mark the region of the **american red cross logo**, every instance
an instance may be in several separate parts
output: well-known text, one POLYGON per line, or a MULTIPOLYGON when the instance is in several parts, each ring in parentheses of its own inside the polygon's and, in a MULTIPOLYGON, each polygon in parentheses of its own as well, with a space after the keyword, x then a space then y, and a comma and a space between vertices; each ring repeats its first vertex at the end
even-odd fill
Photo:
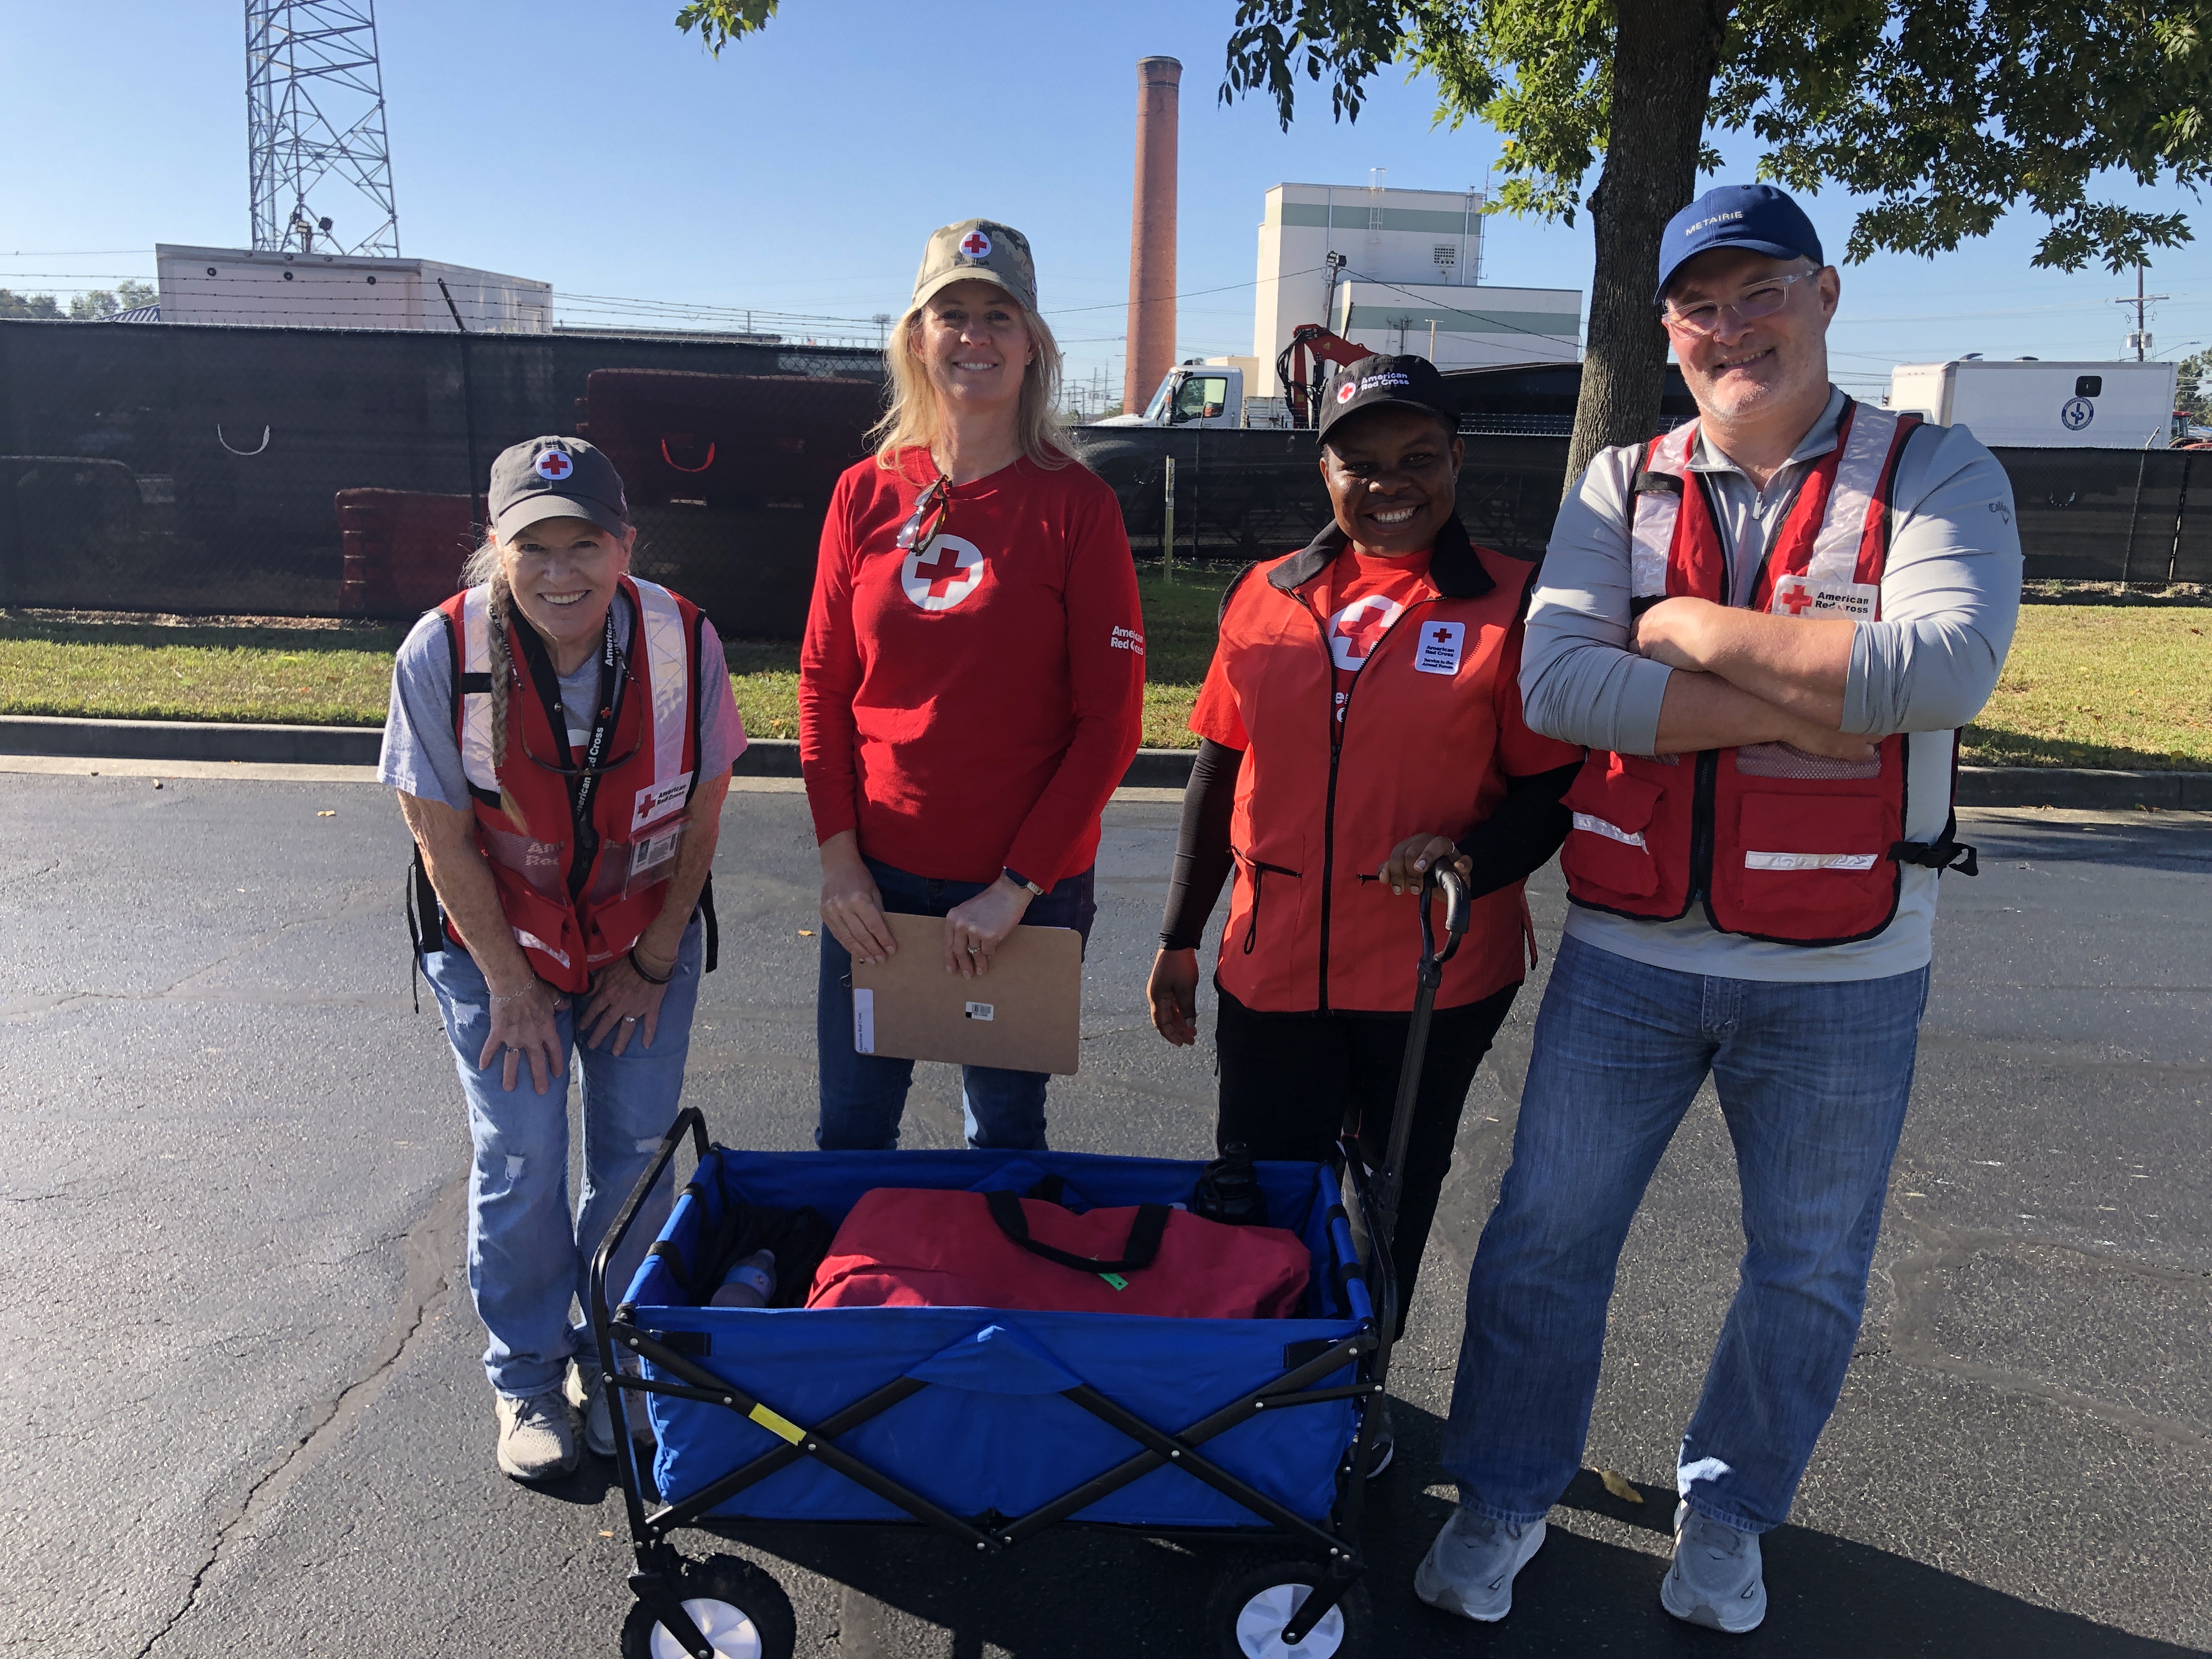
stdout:
POLYGON ((923 611, 945 611, 960 605, 979 588, 987 574, 987 562, 981 550, 969 540, 942 533, 926 546, 904 555, 899 582, 908 600, 923 611))
POLYGON ((987 257, 990 252, 992 245, 989 237, 979 230, 971 230, 959 245, 960 251, 969 257, 979 259, 987 257))
POLYGON ((1330 639, 1333 658, 1340 668, 1356 670, 1362 666, 1402 607, 1376 595, 1349 605, 1332 619, 1330 639))
POLYGON ((1795 582, 1783 588, 1778 596, 1780 602, 1793 617, 1801 616, 1815 603, 1815 596, 1803 582, 1795 582))
POLYGON ((1449 643, 1451 639, 1450 629, 1443 626, 1437 626, 1432 635, 1432 640, 1438 644, 1449 643))
POLYGON ((549 450, 542 453, 537 459, 534 468, 542 477, 556 481, 568 476, 573 470, 573 461, 562 452, 549 450))
POLYGON ((962 580, 963 572, 957 550, 939 542, 933 549, 930 562, 917 561, 915 567, 915 574, 927 582, 929 598, 941 598, 950 587, 962 580))

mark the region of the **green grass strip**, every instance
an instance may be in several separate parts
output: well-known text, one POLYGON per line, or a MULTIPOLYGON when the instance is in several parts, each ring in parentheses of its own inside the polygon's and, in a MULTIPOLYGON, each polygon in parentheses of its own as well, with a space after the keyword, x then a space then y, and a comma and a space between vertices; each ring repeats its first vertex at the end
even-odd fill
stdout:
MULTIPOLYGON (((64 621, 0 612, 0 713, 141 719, 379 726, 386 716, 392 658, 405 627, 337 624, 295 626, 64 621)), ((2027 605, 1998 690, 1966 736, 1963 757, 1968 764, 2087 767, 2145 770, 2212 769, 2212 609, 2198 605, 2078 603, 2027 605)), ((1187 721, 1212 653, 1224 573, 1183 573, 1170 585, 1154 569, 1140 574, 1148 635, 1143 742, 1152 747, 1194 747, 1187 721)), ((762 738, 797 737, 798 651, 795 643, 733 641, 727 647, 734 690, 747 732, 762 738)))

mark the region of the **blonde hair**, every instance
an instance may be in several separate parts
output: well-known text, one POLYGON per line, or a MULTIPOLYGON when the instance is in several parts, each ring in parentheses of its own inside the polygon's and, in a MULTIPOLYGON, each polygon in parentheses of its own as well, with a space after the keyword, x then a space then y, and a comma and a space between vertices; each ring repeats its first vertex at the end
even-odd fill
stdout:
MULTIPOLYGON (((920 358, 918 347, 924 305, 915 305, 899 319, 886 353, 886 412, 866 435, 875 443, 878 466, 894 470, 900 452, 914 447, 933 448, 944 428, 943 413, 936 391, 920 358)), ((1024 374, 1016 418, 1016 436, 1022 454, 1036 465, 1052 471, 1076 459, 1066 426, 1058 409, 1062 368, 1060 349, 1042 318, 1008 294, 1007 301, 1021 316, 1033 352, 1024 374)))
MULTIPOLYGON (((495 537, 489 534, 463 565, 460 580, 464 589, 489 585, 489 593, 487 609, 494 769, 503 769, 507 751, 509 702, 513 686, 519 678, 509 641, 509 621, 512 611, 512 596, 495 537)), ((500 807, 519 833, 527 836, 531 832, 523 811, 501 778, 500 784, 500 807)))

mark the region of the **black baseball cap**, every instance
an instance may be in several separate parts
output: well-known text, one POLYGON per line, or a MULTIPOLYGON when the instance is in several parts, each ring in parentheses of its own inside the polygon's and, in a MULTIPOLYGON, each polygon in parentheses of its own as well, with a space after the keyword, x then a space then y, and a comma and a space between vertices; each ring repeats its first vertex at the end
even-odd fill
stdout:
POLYGON ((1687 261, 1715 248, 1740 247, 1778 258, 1807 258, 1817 267, 1826 264, 1817 233, 1802 209, 1784 191, 1764 184, 1717 187, 1674 215, 1662 233, 1655 304, 1662 302, 1672 276, 1687 261))
POLYGON ((1422 356, 1375 355, 1334 368, 1323 391, 1318 434, 1324 441, 1333 428, 1347 416, 1375 407, 1395 406, 1416 410, 1437 417, 1455 435, 1459 420, 1456 402, 1435 364, 1422 356))
POLYGON ((533 522, 557 517, 582 517, 617 535, 629 530, 626 498, 621 477, 602 451, 580 437, 540 436, 508 447, 495 459, 491 468, 488 503, 493 537, 503 542, 533 522))

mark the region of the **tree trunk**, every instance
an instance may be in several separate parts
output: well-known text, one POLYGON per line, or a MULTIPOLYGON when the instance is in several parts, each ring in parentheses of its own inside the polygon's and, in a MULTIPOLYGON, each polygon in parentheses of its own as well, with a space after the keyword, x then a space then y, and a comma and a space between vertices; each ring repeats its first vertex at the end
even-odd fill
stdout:
POLYGON ((1666 340, 1652 304, 1661 236, 1668 219, 1692 198, 1711 83, 1718 64, 1729 0, 1618 0, 1608 138, 1601 179, 1588 203, 1595 231, 1595 255, 1583 373, 1567 469, 1569 489, 1598 449, 1647 439, 1658 430, 1666 362, 1666 340))

